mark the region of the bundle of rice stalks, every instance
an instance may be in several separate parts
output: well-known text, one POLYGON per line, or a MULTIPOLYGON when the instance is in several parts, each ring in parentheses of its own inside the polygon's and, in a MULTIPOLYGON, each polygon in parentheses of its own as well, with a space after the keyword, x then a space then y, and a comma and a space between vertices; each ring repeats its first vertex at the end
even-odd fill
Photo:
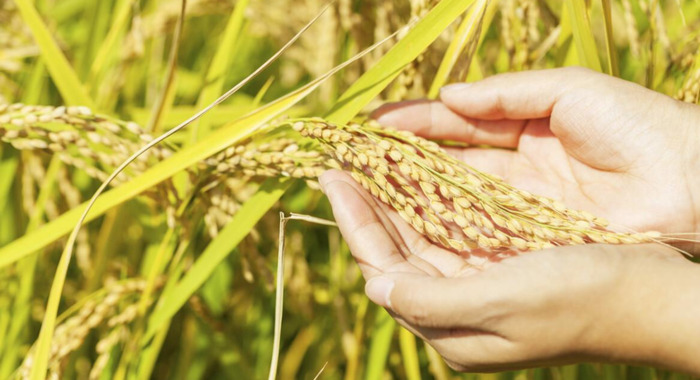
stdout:
MULTIPOLYGON (((439 145, 408 132, 386 128, 373 121, 336 126, 321 119, 304 119, 288 123, 304 137, 312 138, 316 143, 306 143, 297 137, 271 134, 260 134, 247 139, 202 162, 198 172, 190 172, 193 181, 203 189, 203 201, 208 204, 205 220, 213 237, 219 227, 225 225, 238 208, 239 201, 231 197, 255 177, 290 177, 313 180, 326 169, 335 167, 349 171, 353 178, 374 196, 395 210, 404 220, 434 243, 461 253, 509 254, 516 251, 538 250, 554 246, 591 243, 627 244, 653 241, 657 233, 622 233, 607 229, 608 222, 587 212, 570 209, 552 199, 531 194, 509 185, 496 176, 479 171, 447 154, 439 145), (218 185, 231 192, 212 192, 218 185)), ((45 107, 14 104, 0 106, 0 138, 19 149, 44 150, 58 154, 65 161, 102 180, 108 171, 138 148, 138 144, 152 140, 137 124, 95 115, 85 107, 45 107)), ((149 159, 162 159, 173 154, 169 148, 156 147, 136 161, 132 171, 143 172, 149 159)))

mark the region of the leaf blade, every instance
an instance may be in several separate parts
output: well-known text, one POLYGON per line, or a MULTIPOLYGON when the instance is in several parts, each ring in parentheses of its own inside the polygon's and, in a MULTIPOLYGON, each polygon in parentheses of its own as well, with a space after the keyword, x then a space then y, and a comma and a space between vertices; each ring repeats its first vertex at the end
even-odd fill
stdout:
POLYGON ((160 330, 160 328, 168 322, 206 280, 216 267, 238 244, 247 235, 257 222, 281 197, 293 181, 285 178, 280 180, 274 179, 267 180, 255 194, 249 200, 245 202, 219 234, 206 248, 180 282, 173 287, 171 291, 162 295, 162 307, 154 311, 149 320, 148 327, 143 342, 147 341, 160 330))
POLYGON ((24 20, 29 27, 40 49, 40 53, 44 63, 66 104, 73 105, 81 105, 94 108, 93 102, 87 93, 78 76, 59 47, 55 42, 48 28, 44 23, 35 7, 31 4, 29 0, 16 0, 15 2, 24 20))
POLYGON ((581 65, 601 73, 602 69, 594 37, 592 31, 584 0, 565 0, 565 5, 569 13, 574 44, 578 55, 578 60, 581 65))
POLYGON ((427 48, 459 15, 463 13, 474 0, 443 0, 436 5, 423 19, 418 22, 408 34, 391 49, 369 70, 358 79, 338 100, 326 117, 330 122, 339 123, 345 123, 357 114, 395 78, 400 74, 401 70, 427 48))

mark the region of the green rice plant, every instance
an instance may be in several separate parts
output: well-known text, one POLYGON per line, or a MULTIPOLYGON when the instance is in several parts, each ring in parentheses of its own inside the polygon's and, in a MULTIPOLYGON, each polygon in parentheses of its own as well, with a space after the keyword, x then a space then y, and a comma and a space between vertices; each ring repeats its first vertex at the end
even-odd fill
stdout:
MULTIPOLYGON (((506 71, 578 64, 618 75, 691 102, 698 102, 698 2, 578 1, 337 1, 316 25, 282 55, 274 54, 322 8, 323 2, 200 0, 181 1, 77 0, 58 2, 17 0, 0 7, 2 20, 18 20, 34 38, 39 56, 23 55, 20 69, 6 70, 0 63, 0 92, 9 105, 0 112, 0 305, 0 340, 0 376, 69 378, 259 378, 268 373, 275 337, 281 349, 279 378, 389 378, 685 378, 659 370, 595 364, 484 375, 452 373, 430 348, 422 345, 364 298, 359 274, 336 230, 302 223, 287 224, 286 258, 276 262, 278 210, 329 217, 329 209, 316 190, 315 177, 326 167, 338 164, 312 128, 305 139, 288 126, 295 120, 318 123, 308 117, 324 115, 324 124, 344 128, 382 101, 418 96, 434 97, 442 85, 506 71), (260 67, 268 69, 188 127, 157 146, 152 134, 187 124, 218 96, 260 67), (80 231, 66 242, 65 237, 81 221, 90 197, 120 164, 149 142, 152 146, 97 197, 80 231), (284 324, 279 333, 272 292, 276 284, 285 287, 284 324), (275 281, 272 268, 285 268, 283 281, 275 281), (273 64, 261 66, 269 56, 279 57, 273 64)), ((481 244, 513 243, 508 237, 494 234, 481 244)), ((425 185, 420 195, 444 194, 425 185)), ((437 221, 419 225, 431 232, 437 221)), ((432 235, 440 243, 439 228, 432 235)))

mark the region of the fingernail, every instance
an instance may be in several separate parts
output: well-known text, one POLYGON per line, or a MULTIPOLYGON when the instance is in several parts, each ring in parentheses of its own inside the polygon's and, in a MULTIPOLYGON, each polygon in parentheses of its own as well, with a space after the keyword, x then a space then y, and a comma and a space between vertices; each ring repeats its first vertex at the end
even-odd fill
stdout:
POLYGON ((382 276, 378 276, 370 279, 366 284, 365 291, 370 300, 379 305, 384 307, 391 308, 391 303, 390 296, 395 284, 393 280, 382 276))
POLYGON ((446 93, 459 91, 464 90, 472 86, 473 83, 469 82, 471 83, 456 83, 448 85, 445 86, 440 89, 440 93, 446 93))
POLYGON ((388 112, 390 113, 385 113, 375 118, 375 119, 379 124, 384 125, 391 126, 395 123, 394 122, 395 117, 392 112, 388 112))

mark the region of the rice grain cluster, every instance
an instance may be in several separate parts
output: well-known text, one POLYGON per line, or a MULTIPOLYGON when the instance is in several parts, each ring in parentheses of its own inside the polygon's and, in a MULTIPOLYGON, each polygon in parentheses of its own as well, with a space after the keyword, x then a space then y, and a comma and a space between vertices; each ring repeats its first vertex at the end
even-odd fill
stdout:
POLYGON ((587 212, 568 208, 556 200, 532 194, 509 185, 497 176, 481 172, 452 157, 436 143, 407 132, 383 127, 375 121, 345 125, 335 125, 319 119, 294 122, 293 128, 305 136, 321 142, 327 154, 334 159, 339 167, 350 172, 352 177, 375 197, 392 208, 417 231, 423 234, 431 241, 445 248, 461 252, 474 252, 501 253, 544 249, 555 246, 593 243, 626 244, 649 242, 659 235, 655 232, 637 233, 622 233, 609 230, 607 221, 587 212))

